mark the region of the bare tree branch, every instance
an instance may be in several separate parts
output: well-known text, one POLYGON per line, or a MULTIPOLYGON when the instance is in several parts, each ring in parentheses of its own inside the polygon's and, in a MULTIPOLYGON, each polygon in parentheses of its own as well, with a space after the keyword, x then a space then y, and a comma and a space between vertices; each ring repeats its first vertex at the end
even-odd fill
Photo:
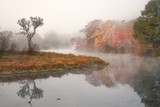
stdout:
POLYGON ((19 34, 26 35, 28 42, 28 51, 31 51, 32 49, 31 45, 31 41, 33 37, 36 33, 36 30, 38 27, 43 25, 43 19, 39 17, 30 17, 30 20, 26 20, 25 18, 20 19, 19 21, 18 19, 17 25, 18 23, 21 27, 21 32, 20 30, 19 34))

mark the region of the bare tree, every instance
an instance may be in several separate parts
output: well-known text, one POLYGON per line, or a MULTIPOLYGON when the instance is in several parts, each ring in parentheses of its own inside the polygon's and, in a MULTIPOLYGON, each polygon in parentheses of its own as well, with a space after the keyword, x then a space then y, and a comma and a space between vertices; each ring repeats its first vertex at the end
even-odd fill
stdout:
POLYGON ((31 43, 32 41, 33 36, 36 34, 36 30, 38 27, 43 25, 43 19, 39 17, 30 17, 30 20, 25 20, 27 19, 23 18, 19 20, 18 19, 17 25, 18 23, 21 27, 21 31, 20 34, 26 35, 28 42, 28 51, 32 51, 31 43))
POLYGON ((11 31, 3 30, 5 31, 1 31, 0 34, 0 52, 4 52, 6 49, 7 51, 7 49, 9 46, 10 38, 12 37, 13 33, 11 31))

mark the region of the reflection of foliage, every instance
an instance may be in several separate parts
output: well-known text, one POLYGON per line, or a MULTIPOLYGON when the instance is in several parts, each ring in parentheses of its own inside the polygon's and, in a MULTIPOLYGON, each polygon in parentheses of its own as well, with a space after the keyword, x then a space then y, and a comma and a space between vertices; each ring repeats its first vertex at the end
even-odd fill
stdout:
POLYGON ((29 84, 25 84, 25 85, 21 87, 21 89, 17 92, 18 96, 22 97, 23 98, 27 97, 25 96, 30 96, 30 92, 29 87, 30 89, 29 84))
POLYGON ((108 69, 103 68, 105 69, 99 71, 95 71, 91 74, 86 76, 86 80, 91 84, 95 86, 105 85, 107 87, 112 87, 116 85, 115 82, 115 80, 113 76, 109 71, 108 73, 108 69))
POLYGON ((23 98, 26 98, 28 95, 30 98, 29 104, 30 102, 31 104, 32 99, 39 99, 43 97, 43 90, 38 88, 36 85, 35 81, 33 80, 24 80, 20 82, 22 85, 23 83, 23 85, 19 91, 18 90, 17 95, 23 98), (33 87, 30 86, 33 85, 33 87))
POLYGON ((143 71, 139 73, 136 77, 134 81, 134 89, 139 95, 142 99, 142 102, 146 104, 144 105, 147 105, 147 107, 159 107, 160 103, 160 70, 159 70, 160 68, 160 64, 156 64, 158 65, 154 67, 155 68, 151 70, 153 71, 149 71, 141 70, 143 71))
MULTIPOLYGON (((51 77, 49 76, 60 78, 64 75, 69 74, 67 73, 80 74, 84 74, 86 75, 91 74, 94 69, 94 68, 92 69, 87 69, 75 70, 71 70, 67 72, 65 71, 51 72, 46 72, 32 73, 21 74, 20 76, 20 74, 16 75, 12 75, 0 76, 0 82, 10 82, 21 81, 21 85, 22 83, 21 79, 22 80, 24 80, 29 79, 33 81, 34 80, 39 79, 43 79, 51 77)), ((100 68, 98 69, 102 69, 104 68, 100 68)))
POLYGON ((36 87, 34 83, 34 88, 32 89, 32 93, 30 98, 33 99, 38 99, 42 97, 43 97, 43 90, 36 87))
POLYGON ((87 81, 91 84, 95 86, 100 86, 102 83, 100 79, 95 77, 92 75, 87 75, 86 78, 87 81))
MULTIPOLYGON (((95 86, 98 86, 103 85, 109 88, 112 87, 116 86, 118 84, 116 83, 124 84, 128 84, 132 86, 133 79, 135 75, 140 68, 141 66, 139 61, 141 60, 137 59, 139 60, 127 59, 129 61, 123 61, 117 62, 117 60, 115 60, 116 63, 115 64, 111 64, 103 69, 101 70, 97 70, 93 72, 89 75, 86 76, 86 80, 91 84, 95 86), (129 66, 128 63, 128 62, 130 62, 129 66)), ((123 59, 118 59, 118 61, 121 60, 123 59)))

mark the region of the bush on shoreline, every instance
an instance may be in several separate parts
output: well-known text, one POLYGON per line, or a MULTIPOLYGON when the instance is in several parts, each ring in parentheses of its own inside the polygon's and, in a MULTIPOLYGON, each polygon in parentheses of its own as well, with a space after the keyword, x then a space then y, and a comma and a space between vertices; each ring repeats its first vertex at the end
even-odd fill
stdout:
POLYGON ((4 53, 4 54, 0 56, 0 74, 12 74, 30 72, 40 72, 53 71, 57 71, 77 69, 94 67, 103 66, 107 64, 102 60, 100 58, 94 57, 83 56, 81 55, 77 56, 72 54, 62 54, 46 52, 35 52, 31 53, 23 52, 18 52, 16 53, 4 53))

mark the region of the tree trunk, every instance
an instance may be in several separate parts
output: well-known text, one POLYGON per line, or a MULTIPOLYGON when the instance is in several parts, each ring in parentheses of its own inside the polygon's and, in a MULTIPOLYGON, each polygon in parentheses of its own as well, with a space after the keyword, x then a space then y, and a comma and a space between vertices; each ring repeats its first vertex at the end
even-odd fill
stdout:
POLYGON ((32 51, 31 43, 31 39, 28 39, 28 50, 29 52, 32 51))

